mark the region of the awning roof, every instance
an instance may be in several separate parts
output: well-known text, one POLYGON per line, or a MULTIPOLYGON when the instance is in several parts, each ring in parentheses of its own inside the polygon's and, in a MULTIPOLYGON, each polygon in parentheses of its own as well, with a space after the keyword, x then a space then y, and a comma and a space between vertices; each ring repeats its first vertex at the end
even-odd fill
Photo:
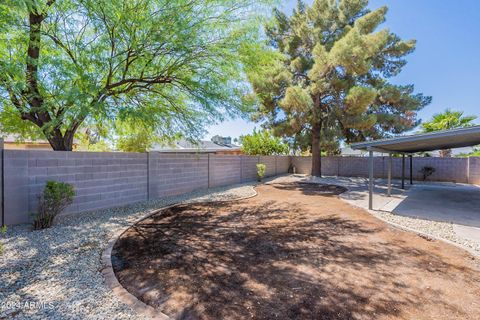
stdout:
POLYGON ((471 127, 442 131, 398 137, 387 139, 370 141, 352 144, 351 149, 368 150, 393 153, 411 153, 447 149, 480 145, 480 126, 473 126, 471 127))

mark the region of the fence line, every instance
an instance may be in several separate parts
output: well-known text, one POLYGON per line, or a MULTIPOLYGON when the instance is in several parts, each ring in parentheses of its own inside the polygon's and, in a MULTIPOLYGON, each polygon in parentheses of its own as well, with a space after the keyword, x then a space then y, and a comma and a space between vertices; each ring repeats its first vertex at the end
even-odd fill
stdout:
MULTIPOLYGON (((257 176, 256 164, 262 163, 266 164, 266 177, 287 173, 292 165, 296 168, 296 172, 309 174, 311 170, 311 157, 223 155, 200 153, 170 153, 72 152, 24 150, 2 150, 0 186, 4 186, 0 192, 3 196, 2 207, 2 218, 7 225, 29 222, 31 212, 36 212, 39 197, 47 180, 61 181, 73 184, 76 190, 74 203, 67 208, 66 213, 75 213, 130 204, 136 202, 157 199, 162 197, 183 194, 199 189, 211 188, 255 180, 257 176)), ((436 170, 429 180, 480 184, 480 157, 473 158, 414 158, 413 165, 414 179, 421 180, 420 170, 422 166, 433 166, 436 170)), ((335 176, 368 176, 368 159, 361 157, 323 157, 322 162, 322 171, 324 175, 335 176)), ((375 178, 385 178, 387 173, 387 157, 376 157, 375 162, 375 178)), ((393 162, 393 177, 398 178, 401 172, 401 159, 395 158, 393 162)))
POLYGON ((257 176, 256 164, 261 161, 267 165, 267 177, 277 174, 287 173, 290 163, 290 156, 268 157, 228 155, 153 152, 149 153, 93 152, 77 152, 18 150, 4 150, 5 158, 5 171, 2 177, 6 185, 4 201, 5 205, 5 225, 29 222, 31 213, 37 210, 38 200, 46 181, 51 180, 66 182, 74 185, 76 192, 75 201, 66 209, 66 213, 75 213, 124 205, 142 201, 157 199, 162 197, 178 195, 201 189, 211 188, 255 180, 257 176), (278 161, 278 172, 274 167, 278 161))
MULTIPOLYGON (((418 157, 413 157, 413 180, 423 180, 421 169, 427 166, 435 168, 435 172, 427 180, 462 183, 480 184, 480 157, 460 158, 419 157, 418 157)), ((368 177, 368 157, 322 157, 322 174, 327 176, 368 177)), ((387 178, 388 157, 374 157, 374 178, 387 178)), ((292 157, 292 165, 295 166, 297 173, 309 174, 311 170, 311 157, 292 157)), ((394 156, 392 163, 392 178, 401 178, 402 159, 394 156)), ((407 177, 409 176, 410 164, 407 160, 405 170, 407 177)))

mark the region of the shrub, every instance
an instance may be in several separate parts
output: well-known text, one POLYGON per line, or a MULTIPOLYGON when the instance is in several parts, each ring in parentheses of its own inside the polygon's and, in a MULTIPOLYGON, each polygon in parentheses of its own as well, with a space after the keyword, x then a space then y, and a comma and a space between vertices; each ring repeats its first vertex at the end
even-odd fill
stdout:
POLYGON ((436 171, 434 167, 426 166, 425 166, 420 170, 420 174, 421 172, 423 176, 423 181, 425 181, 426 180, 428 176, 430 176, 436 171))
POLYGON ((257 171, 258 181, 262 181, 262 180, 265 175, 266 169, 266 165, 261 163, 260 163, 256 165, 257 169, 257 171))
POLYGON ((42 229, 51 227, 56 216, 64 210, 68 205, 72 203, 75 192, 73 185, 63 182, 47 181, 43 193, 40 197, 39 204, 39 212, 34 217, 33 225, 34 229, 42 229))
POLYGON ((289 148, 287 144, 283 142, 280 138, 274 136, 271 131, 267 130, 259 131, 254 130, 252 134, 239 137, 242 145, 242 150, 245 154, 250 155, 283 155, 288 154, 289 148))
MULTIPOLYGON (((2 226, 0 229, 0 235, 2 235, 6 233, 7 228, 6 226, 2 226)), ((0 255, 4 254, 3 253, 4 247, 3 249, 3 245, 0 241, 0 255)))

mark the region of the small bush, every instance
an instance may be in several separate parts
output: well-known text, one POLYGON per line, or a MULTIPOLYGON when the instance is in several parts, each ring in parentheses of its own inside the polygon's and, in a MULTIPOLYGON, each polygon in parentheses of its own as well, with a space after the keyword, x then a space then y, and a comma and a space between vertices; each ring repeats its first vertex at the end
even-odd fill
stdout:
POLYGON ((75 192, 73 185, 67 183, 52 181, 47 181, 43 193, 40 197, 39 204, 39 210, 38 214, 34 215, 33 227, 37 230, 51 227, 56 216, 63 211, 66 207, 72 203, 75 192))
MULTIPOLYGON (((6 233, 7 228, 6 226, 2 226, 0 229, 0 235, 2 235, 6 233)), ((0 255, 2 255, 4 250, 3 245, 4 244, 0 242, 0 255)))
POLYGON ((262 181, 262 180, 265 175, 266 169, 266 165, 261 163, 260 163, 256 165, 257 169, 257 171, 258 181, 262 181))
POLYGON ((435 171, 436 171, 434 167, 426 166, 425 166, 420 170, 420 174, 421 172, 423 176, 423 181, 426 181, 427 177, 431 176, 435 171))

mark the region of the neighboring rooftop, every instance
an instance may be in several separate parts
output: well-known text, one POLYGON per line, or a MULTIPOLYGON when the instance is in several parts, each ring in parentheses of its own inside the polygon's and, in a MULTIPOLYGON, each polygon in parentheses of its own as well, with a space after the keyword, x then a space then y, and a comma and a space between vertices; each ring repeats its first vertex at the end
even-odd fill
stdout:
POLYGON ((357 150, 369 150, 382 152, 399 153, 412 153, 437 150, 458 148, 479 145, 480 143, 480 125, 469 127, 428 133, 403 136, 387 139, 369 141, 352 144, 350 148, 357 150))
POLYGON ((151 151, 166 152, 196 152, 219 153, 241 153, 241 147, 237 145, 231 143, 231 137, 214 136, 211 140, 212 141, 202 140, 195 143, 184 139, 179 140, 170 145, 165 146, 157 145, 154 146, 151 151))

